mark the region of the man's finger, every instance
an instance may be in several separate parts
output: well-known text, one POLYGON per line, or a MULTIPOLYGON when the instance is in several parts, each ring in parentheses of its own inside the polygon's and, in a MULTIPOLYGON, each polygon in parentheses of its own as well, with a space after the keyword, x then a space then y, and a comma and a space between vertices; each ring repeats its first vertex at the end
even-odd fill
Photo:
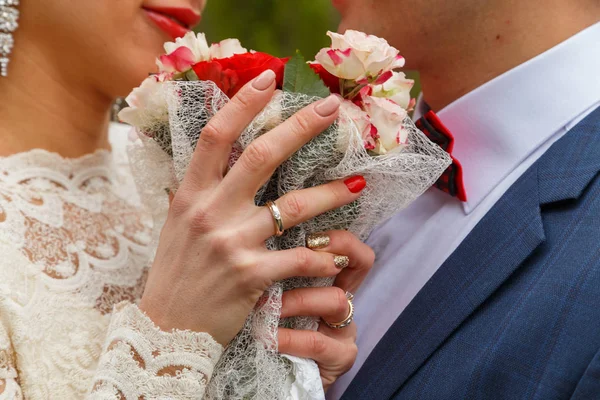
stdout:
POLYGON ((349 263, 348 267, 341 272, 336 278, 335 285, 346 291, 355 293, 358 289, 373 266, 375 259, 375 253, 369 246, 362 242, 354 235, 347 231, 342 231, 341 230, 310 234, 307 238, 307 246, 313 250, 326 252, 340 255, 348 257, 349 263))
POLYGON ((283 294, 281 316, 283 318, 295 316, 308 316, 319 317, 331 323, 338 323, 344 320, 348 317, 350 310, 349 302, 344 291, 337 287, 320 287, 318 288, 303 288, 287 291, 283 294))
MULTIPOLYGON (((311 359, 315 361, 319 364, 334 365, 347 365, 352 366, 356 355, 356 347, 354 343, 343 341, 329 337, 320 332, 286 329, 280 327, 278 334, 279 352, 285 354, 298 357, 311 359)), ((343 329, 355 329, 354 325, 343 329)))

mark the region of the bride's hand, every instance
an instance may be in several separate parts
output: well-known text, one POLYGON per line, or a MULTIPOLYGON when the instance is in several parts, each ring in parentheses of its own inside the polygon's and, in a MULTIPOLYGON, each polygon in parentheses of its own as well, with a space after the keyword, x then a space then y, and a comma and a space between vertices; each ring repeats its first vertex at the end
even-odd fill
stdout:
MULTIPOLYGON (((372 267, 375 259, 374 251, 347 231, 333 231, 318 235, 322 244, 315 250, 347 256, 348 266, 337 276, 334 287, 294 289, 283 294, 282 317, 303 316, 318 317, 331 323, 342 322, 349 314, 349 304, 345 295, 347 291, 353 293, 357 290, 372 267)), ((279 329, 279 349, 281 353, 315 360, 319 367, 322 381, 325 391, 341 376, 351 369, 357 356, 356 331, 355 322, 343 329, 333 329, 321 322, 317 332, 286 329, 279 329)))
MULTIPOLYGON (((302 248, 283 251, 267 251, 264 241, 275 233, 273 216, 267 207, 256 207, 254 199, 256 193, 281 163, 334 122, 338 115, 340 102, 334 95, 307 107, 279 126, 254 141, 243 153, 233 168, 225 175, 232 146, 243 130, 271 100, 275 87, 274 73, 267 71, 242 89, 204 128, 188 171, 172 202, 140 306, 162 330, 183 329, 210 333, 221 345, 227 345, 236 335, 263 292, 274 282, 294 276, 324 277, 337 275, 340 271, 334 264, 334 254, 302 248)), ((341 181, 337 181, 322 186, 290 193, 276 201, 287 229, 327 211, 352 202, 361 196, 341 181)))

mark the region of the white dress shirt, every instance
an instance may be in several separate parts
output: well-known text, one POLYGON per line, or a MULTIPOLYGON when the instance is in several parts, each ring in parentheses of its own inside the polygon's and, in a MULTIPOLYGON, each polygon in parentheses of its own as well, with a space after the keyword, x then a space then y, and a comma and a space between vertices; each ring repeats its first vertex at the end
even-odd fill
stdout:
POLYGON ((358 357, 353 369, 339 380, 328 392, 327 399, 340 398, 371 352, 393 323, 438 269, 507 190, 547 149, 600 104, 600 22, 553 48, 485 84, 452 103, 438 113, 439 118, 455 136, 455 146, 453 154, 462 164, 468 201, 464 203, 437 189, 431 189, 404 210, 374 230, 367 243, 373 247, 377 256, 374 268, 355 297, 355 320, 358 325, 358 357))

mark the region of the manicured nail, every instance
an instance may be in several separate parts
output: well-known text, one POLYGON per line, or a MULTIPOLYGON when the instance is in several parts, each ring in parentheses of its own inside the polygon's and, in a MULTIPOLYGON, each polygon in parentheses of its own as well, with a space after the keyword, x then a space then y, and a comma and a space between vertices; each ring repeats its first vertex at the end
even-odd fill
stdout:
POLYGON ((340 100, 334 95, 332 95, 327 98, 322 100, 315 106, 315 110, 320 116, 325 117, 330 116, 338 110, 340 106, 340 100))
POLYGON ((253 85, 254 88, 258 90, 263 91, 269 88, 272 84, 275 79, 276 75, 275 72, 269 69, 260 74, 254 81, 252 85, 253 85))
POLYGON ((306 240, 306 244, 309 249, 314 250, 322 249, 330 245, 330 237, 323 233, 314 233, 316 234, 311 234, 307 236, 306 240))
POLYGON ((344 181, 345 184, 351 192, 356 194, 357 193, 361 192, 366 186, 366 181, 364 177, 360 176, 354 176, 344 181))
POLYGON ((349 265, 349 257, 336 255, 334 258, 334 262, 336 267, 341 270, 342 270, 348 267, 349 265))

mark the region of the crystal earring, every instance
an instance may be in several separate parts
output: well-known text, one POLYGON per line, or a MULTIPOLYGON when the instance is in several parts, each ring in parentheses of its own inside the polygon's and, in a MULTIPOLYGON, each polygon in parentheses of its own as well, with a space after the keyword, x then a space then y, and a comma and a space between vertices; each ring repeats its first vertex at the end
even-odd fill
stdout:
POLYGON ((18 22, 19 12, 16 8, 19 4, 19 0, 0 0, 0 77, 6 77, 8 73, 9 56, 12 50, 14 44, 14 40, 12 34, 18 27, 18 22))

